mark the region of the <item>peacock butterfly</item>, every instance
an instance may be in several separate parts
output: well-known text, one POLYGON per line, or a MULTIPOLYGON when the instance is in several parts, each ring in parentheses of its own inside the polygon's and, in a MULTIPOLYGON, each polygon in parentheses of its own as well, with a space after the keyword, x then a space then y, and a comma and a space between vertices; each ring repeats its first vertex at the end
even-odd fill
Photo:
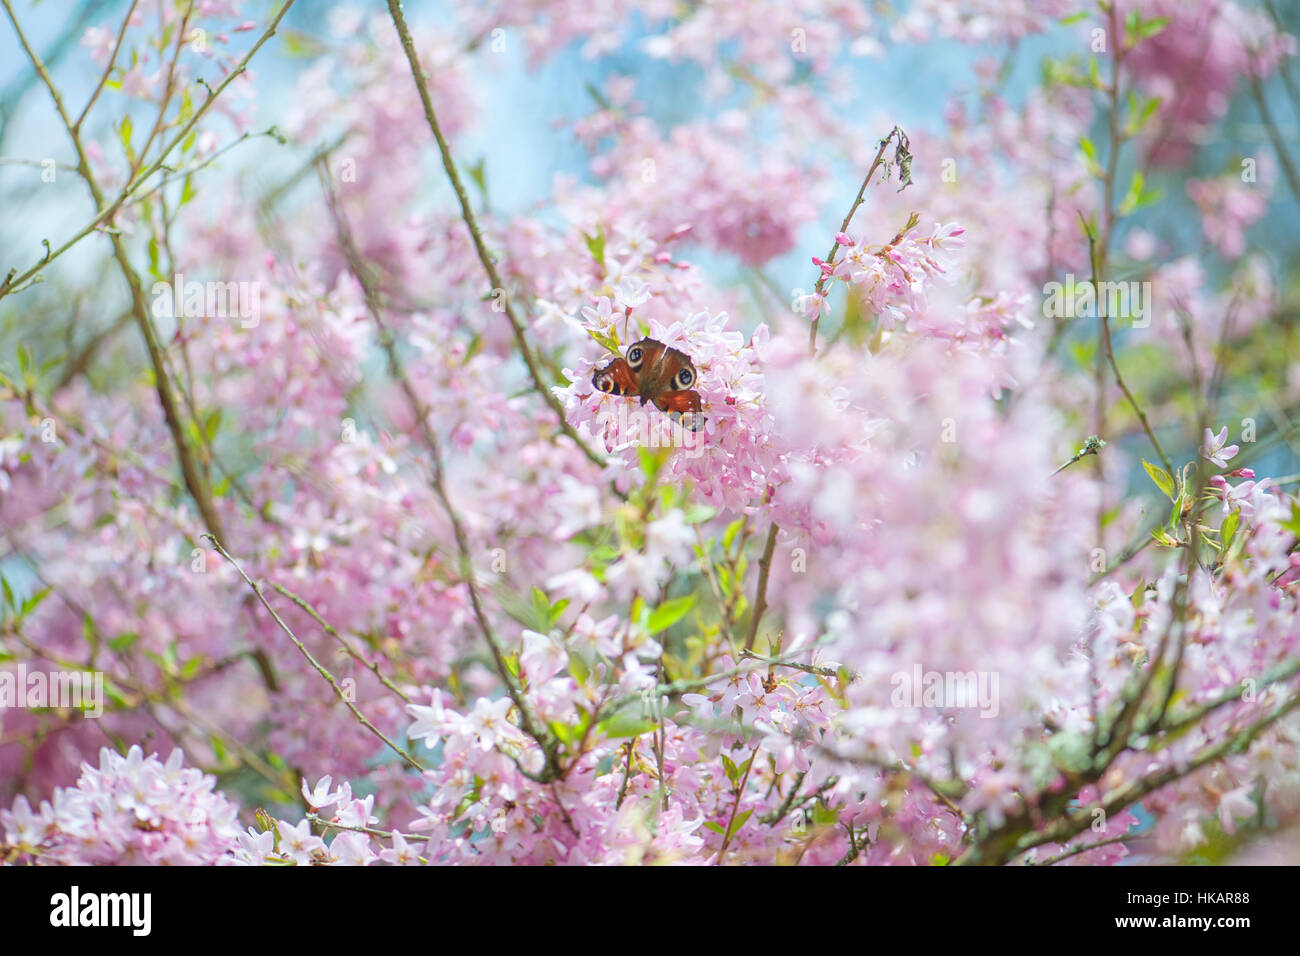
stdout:
POLYGON ((648 401, 692 431, 698 431, 704 422, 699 393, 691 388, 698 380, 698 375, 689 357, 681 351, 648 337, 629 346, 625 356, 617 358, 593 373, 592 384, 598 391, 619 396, 638 396, 642 405, 648 401))

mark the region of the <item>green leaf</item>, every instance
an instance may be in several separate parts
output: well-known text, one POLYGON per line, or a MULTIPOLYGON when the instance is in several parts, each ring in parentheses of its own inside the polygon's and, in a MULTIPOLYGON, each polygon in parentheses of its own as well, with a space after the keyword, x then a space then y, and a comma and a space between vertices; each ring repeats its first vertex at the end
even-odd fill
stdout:
POLYGON ((653 483, 662 467, 667 461, 672 453, 666 449, 655 449, 640 445, 637 450, 641 467, 649 483, 653 483))
POLYGON ((590 337, 610 352, 617 354, 619 353, 619 343, 617 337, 612 334, 598 332, 589 328, 586 330, 590 337))
POLYGON ((704 826, 720 835, 725 835, 726 831, 722 825, 712 821, 704 821, 704 826))
POLYGON ((1184 496, 1179 495, 1172 503, 1170 516, 1168 520, 1168 526, 1171 531, 1176 529, 1183 512, 1183 508, 1185 500, 1184 496))
POLYGON ((580 732, 577 728, 558 721, 552 721, 548 725, 553 735, 564 744, 570 744, 579 738, 580 732))
POLYGON ((542 627, 546 627, 550 616, 550 601, 546 594, 534 585, 531 592, 532 604, 532 608, 536 618, 542 627))
POLYGON ((23 603, 19 615, 24 617, 34 611, 51 592, 52 588, 47 586, 28 597, 23 603))
POLYGON ((481 157, 478 161, 466 167, 467 171, 485 198, 487 197, 487 191, 485 165, 485 158, 481 157))
POLYGON ((1162 98, 1157 96, 1149 98, 1143 105, 1139 119, 1139 128, 1145 125, 1162 103, 1162 98))
POLYGON ((214 440, 219 430, 223 415, 223 409, 217 408, 212 411, 207 417, 204 424, 204 433, 209 444, 214 440))
POLYGON ((721 759, 725 774, 734 786, 739 778, 739 771, 735 763, 726 754, 721 754, 721 759))
POLYGON ((1140 39, 1148 39, 1161 33, 1169 24, 1170 18, 1166 17, 1162 17, 1144 21, 1138 26, 1137 35, 1140 39))
POLYGON ((280 27, 279 32, 283 41, 283 49, 286 54, 295 58, 314 58, 322 56, 328 48, 308 32, 280 27))
POLYGON ((1293 500, 1291 503, 1291 515, 1289 519, 1279 522, 1280 526, 1294 534, 1300 535, 1300 504, 1293 500))
POLYGON ((1163 191, 1159 189, 1147 189, 1143 173, 1139 170, 1134 175, 1128 191, 1119 208, 1119 214, 1125 216, 1159 201, 1163 195, 1163 191))
MULTIPOLYGON (((183 124, 189 121, 194 113, 194 104, 190 90, 187 86, 183 92, 177 117, 178 123, 183 124)), ((192 137, 197 135, 197 130, 191 132, 192 137)))
POLYGON ((689 505, 684 509, 683 518, 684 522, 689 525, 693 525, 700 524, 713 518, 717 512, 715 508, 707 505, 689 505))
POLYGON ((564 598, 551 605, 548 614, 548 627, 552 627, 556 625, 570 603, 570 598, 564 598))
POLYGON ((1240 521, 1240 511, 1232 511, 1222 522, 1220 528, 1220 542, 1225 554, 1230 546, 1234 535, 1240 521))
POLYGON ((641 716, 639 705, 623 708, 599 723, 597 728, 609 739, 635 737, 653 730, 657 727, 657 723, 641 716))
POLYGON ((604 267, 605 263, 605 254, 606 240, 602 230, 594 236, 584 234, 584 239, 588 249, 597 263, 604 267))
POLYGON ((140 638, 139 634, 132 631, 128 631, 125 633, 121 633, 108 642, 109 649, 115 654, 120 654, 125 650, 129 650, 140 638))
POLYGON ((1175 498, 1175 484, 1172 476, 1162 468, 1152 464, 1143 459, 1142 463, 1146 471, 1158 487, 1172 502, 1175 498))
POLYGON ((111 679, 105 678, 104 692, 111 702, 121 708, 125 709, 130 707, 130 703, 122 692, 111 679))
POLYGON ((749 818, 753 812, 752 808, 737 814, 731 824, 728 831, 729 836, 734 835, 749 818))
POLYGON ((747 518, 741 517, 729 524, 724 533, 722 539, 722 545, 723 551, 729 553, 732 543, 737 535, 745 525, 747 518))
POLYGON ((656 634, 675 624, 689 613, 695 602, 695 595, 691 594, 668 601, 660 605, 651 613, 647 626, 648 634, 656 634))

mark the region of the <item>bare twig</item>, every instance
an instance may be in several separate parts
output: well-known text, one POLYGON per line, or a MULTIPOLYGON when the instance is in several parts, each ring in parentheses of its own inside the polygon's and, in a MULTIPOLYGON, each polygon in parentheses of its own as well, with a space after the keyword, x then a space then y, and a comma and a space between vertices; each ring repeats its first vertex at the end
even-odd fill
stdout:
POLYGON ((278 614, 268 601, 260 585, 249 578, 242 568, 215 538, 209 534, 204 536, 213 546, 235 569, 248 585, 279 627, 287 635, 307 661, 333 689, 339 698, 363 726, 403 759, 412 768, 422 773, 425 769, 422 764, 371 723, 349 698, 332 673, 319 663, 278 614))
POLYGON ((428 76, 421 65, 399 0, 388 0, 388 8, 407 59, 423 108, 426 120, 436 140, 444 169, 458 200, 463 220, 469 232, 478 257, 494 291, 499 290, 505 314, 512 327, 518 350, 526 366, 536 391, 555 415, 561 429, 593 463, 603 468, 606 464, 605 458, 587 446, 570 424, 558 399, 543 380, 536 360, 527 339, 524 323, 520 320, 493 256, 487 248, 471 204, 437 117, 428 86, 428 76))
MULTIPOLYGON (((857 210, 863 201, 866 189, 872 177, 882 164, 884 155, 889 143, 897 138, 898 148, 906 155, 907 138, 900 127, 896 126, 880 141, 878 151, 865 176, 853 203, 841 224, 840 233, 846 232, 857 210)), ((820 313, 811 322, 809 342, 809 355, 815 355, 817 350, 817 335, 820 313)), ((840 248, 839 243, 835 242, 828 253, 825 260, 828 265, 834 265, 840 248)), ((817 281, 815 294, 824 295, 828 278, 824 273, 817 281)))
POLYGON ((762 617, 767 607, 766 594, 772 561, 779 527, 774 521, 770 526, 763 553, 759 563, 759 573, 754 606, 744 648, 747 652, 752 650, 762 617))
MULTIPOLYGON (((153 163, 130 179, 111 203, 105 202, 103 195, 94 190, 97 212, 90 221, 59 246, 49 249, 44 257, 20 275, 14 270, 0 282, 0 298, 22 288, 46 267, 91 233, 111 223, 112 217, 151 176, 163 168, 167 157, 190 133, 221 94, 245 71, 250 60, 273 35, 294 0, 286 0, 265 31, 239 62, 196 108, 193 115, 161 149, 153 163)), ((72 132, 73 124, 63 107, 62 100, 38 55, 30 48, 13 13, 9 0, 3 0, 4 7, 25 51, 52 95, 66 127, 72 132)), ((80 149, 80 136, 77 130, 73 135, 74 144, 80 149)), ((90 167, 83 160, 80 164, 84 178, 90 167)))
POLYGON ((365 303, 378 332, 381 347, 386 356, 391 374, 401 387, 415 418, 416 425, 429 453, 430 485, 451 525, 457 549, 460 574, 468 592, 474 617, 491 653, 495 669, 520 716, 521 729, 538 744, 544 756, 544 767, 540 774, 534 774, 517 763, 521 772, 538 782, 548 782, 562 775, 557 741, 544 728, 507 663, 505 650, 494 632, 483 605, 473 568, 469 538, 463 523, 448 494, 444 479, 444 460, 440 441, 429 422, 430 410, 417 394, 405 370, 392 335, 384 319, 373 279, 352 238, 350 229, 334 194, 328 168, 322 160, 318 167, 341 247, 353 273, 361 286, 365 303))

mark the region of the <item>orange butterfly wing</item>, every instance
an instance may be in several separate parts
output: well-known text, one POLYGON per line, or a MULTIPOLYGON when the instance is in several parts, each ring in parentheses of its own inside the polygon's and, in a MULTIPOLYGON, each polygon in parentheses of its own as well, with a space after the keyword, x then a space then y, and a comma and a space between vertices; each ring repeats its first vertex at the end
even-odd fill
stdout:
POLYGON ((631 395, 638 393, 638 386, 635 374, 624 358, 620 357, 594 372, 592 380, 593 386, 598 390, 605 393, 622 396, 631 395))
POLYGON ((655 405, 691 431, 698 431, 704 422, 704 417, 701 413, 701 400, 698 392, 691 390, 677 390, 659 394, 653 400, 655 405))

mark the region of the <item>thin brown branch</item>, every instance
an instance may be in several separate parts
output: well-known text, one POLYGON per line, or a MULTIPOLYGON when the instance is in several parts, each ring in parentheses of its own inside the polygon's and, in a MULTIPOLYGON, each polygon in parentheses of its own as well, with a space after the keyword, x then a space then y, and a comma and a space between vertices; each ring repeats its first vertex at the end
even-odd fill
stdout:
POLYGON ((754 645, 761 620, 767 608, 766 595, 772 560, 779 528, 774 521, 770 526, 763 553, 759 563, 759 575, 754 606, 744 648, 745 651, 751 651, 754 645))
POLYGON ((114 46, 107 64, 93 92, 82 111, 73 125, 73 130, 78 133, 85 120, 105 85, 114 68, 127 30, 139 0, 132 0, 117 34, 114 46))
POLYGON ((494 291, 499 290, 505 314, 512 327, 518 350, 525 364, 536 391, 555 415, 561 429, 593 463, 603 468, 606 464, 605 458, 587 446, 568 421, 561 403, 543 380, 536 359, 528 342, 524 324, 520 319, 493 257, 487 247, 469 199, 437 117, 429 89, 428 76, 421 65, 399 0, 388 0, 388 7, 408 62, 423 108, 425 117, 437 143, 443 167, 459 202, 462 218, 469 232, 478 257, 494 291))
MULTIPOLYGON (((196 107, 194 114, 161 149, 155 161, 128 182, 111 203, 105 203, 101 194, 96 196, 97 213, 90 221, 59 246, 48 249, 43 258, 21 274, 13 269, 0 283, 0 298, 23 288, 51 263, 93 232, 104 226, 111 237, 115 234, 111 226, 112 217, 147 179, 163 168, 167 157, 191 132, 221 94, 245 71, 250 60, 275 33, 280 22, 295 0, 286 1, 260 37, 216 88, 211 90, 203 102, 196 107)), ((71 131, 74 127, 63 107, 61 98, 39 56, 30 48, 13 13, 9 0, 3 0, 3 5, 26 53, 50 91, 66 127, 71 131)), ((73 134, 74 144, 80 149, 79 131, 73 134)), ((83 170, 89 170, 84 160, 78 167, 83 170)))
POLYGON ((339 698, 363 726, 403 759, 412 768, 422 773, 425 769, 421 763, 372 724, 355 705, 330 671, 321 665, 278 614, 267 599, 260 584, 254 582, 216 539, 210 535, 205 535, 215 548, 235 569, 248 585, 279 627, 291 640, 311 666, 333 689, 339 698))
POLYGON ((538 718, 506 660, 506 653, 486 615, 473 568, 471 547, 465 527, 447 492, 444 477, 444 459, 440 441, 429 422, 431 410, 420 398, 406 373, 394 339, 383 317, 379 294, 369 270, 354 242, 346 218, 337 202, 328 168, 322 160, 318 168, 340 245, 351 270, 361 286, 365 303, 378 332, 380 344, 388 362, 390 373, 405 395, 429 455, 430 485, 451 526, 456 544, 460 574, 468 592, 475 620, 489 648, 496 671, 520 715, 521 729, 539 745, 546 763, 540 774, 534 774, 520 766, 521 772, 539 782, 549 782, 562 774, 557 743, 538 718))
MULTIPOLYGON (((906 137, 900 127, 896 126, 880 141, 878 151, 863 180, 854 201, 840 226, 839 233, 846 232, 857 210, 864 200, 865 191, 872 177, 882 164, 884 155, 889 143, 898 137, 902 143, 906 143, 906 137)), ((809 355, 815 355, 817 350, 817 336, 820 314, 811 321, 809 343, 809 355)), ((835 242, 828 253, 825 260, 828 265, 834 265, 840 248, 839 243, 835 242)), ((816 282, 816 294, 823 295, 828 281, 825 273, 816 282)))
POLYGON ((323 618, 311 604, 301 597, 278 583, 272 582, 272 587, 296 604, 319 624, 325 632, 334 638, 344 649, 346 653, 363 666, 372 671, 378 680, 393 693, 407 703, 412 703, 411 697, 395 685, 384 675, 375 661, 369 661, 346 639, 330 624, 323 618))

